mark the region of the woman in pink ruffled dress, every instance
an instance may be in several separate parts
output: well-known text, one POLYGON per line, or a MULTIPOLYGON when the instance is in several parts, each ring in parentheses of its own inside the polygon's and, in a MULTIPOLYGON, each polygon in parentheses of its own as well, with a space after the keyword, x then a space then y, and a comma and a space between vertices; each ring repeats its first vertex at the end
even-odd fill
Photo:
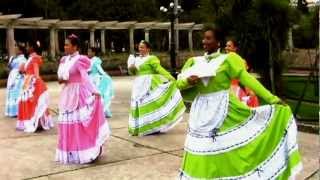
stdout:
POLYGON ((80 42, 79 38, 75 35, 71 35, 66 39, 64 48, 66 55, 60 61, 58 72, 59 83, 64 85, 61 94, 59 104, 58 135, 58 144, 56 152, 56 161, 65 164, 80 164, 89 163, 96 160, 102 154, 102 147, 107 138, 110 136, 110 131, 108 123, 104 117, 104 110, 100 95, 93 85, 90 81, 87 72, 90 67, 90 60, 85 56, 79 54, 78 49, 80 42))

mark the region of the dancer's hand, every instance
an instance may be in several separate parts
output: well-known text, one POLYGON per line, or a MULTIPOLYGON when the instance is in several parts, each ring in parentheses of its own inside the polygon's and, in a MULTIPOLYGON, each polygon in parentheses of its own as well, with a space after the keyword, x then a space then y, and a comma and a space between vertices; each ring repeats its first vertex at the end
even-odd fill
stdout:
POLYGON ((255 96, 255 95, 254 91, 253 91, 247 87, 245 87, 245 92, 246 90, 247 95, 251 96, 255 96))
POLYGON ((91 94, 95 96, 98 98, 102 95, 99 94, 101 93, 95 92, 91 94))
POLYGON ((66 85, 67 81, 67 80, 58 79, 58 83, 60 84, 64 84, 65 83, 66 85))
POLYGON ((200 79, 198 76, 193 75, 189 77, 188 76, 187 80, 190 85, 194 85, 198 83, 200 79))
POLYGON ((129 69, 131 72, 134 72, 138 69, 134 66, 136 65, 131 65, 130 64, 129 69))

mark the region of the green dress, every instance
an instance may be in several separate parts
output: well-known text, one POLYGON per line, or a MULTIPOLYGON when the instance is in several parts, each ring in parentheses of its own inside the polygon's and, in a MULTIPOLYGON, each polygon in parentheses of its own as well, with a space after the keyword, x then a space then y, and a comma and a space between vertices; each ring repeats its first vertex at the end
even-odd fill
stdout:
POLYGON ((149 56, 142 57, 140 56, 136 57, 130 56, 128 62, 128 67, 130 58, 134 61, 130 63, 137 67, 137 71, 133 72, 129 69, 129 73, 132 74, 137 75, 133 83, 133 87, 131 99, 131 109, 129 117, 129 134, 136 136, 141 136, 159 132, 165 132, 175 126, 178 122, 182 120, 182 116, 185 110, 185 108, 182 97, 175 84, 175 80, 160 64, 160 60, 155 56, 149 56))
POLYGON ((207 78, 202 78, 200 82, 193 86, 189 85, 186 78, 178 78, 177 85, 182 91, 183 96, 188 100, 193 101, 190 112, 189 127, 185 143, 184 154, 180 175, 180 179, 287 179, 294 176, 302 169, 301 158, 298 151, 297 138, 297 129, 295 121, 289 106, 275 104, 281 100, 272 94, 266 89, 252 76, 247 72, 242 62, 242 58, 233 52, 227 55, 217 52, 212 54, 189 59, 184 66, 182 72, 185 72, 201 61, 209 64, 222 59, 221 63, 216 63, 217 67, 214 76, 207 78), (231 79, 239 79, 242 84, 252 89, 256 95, 269 104, 251 109, 240 101, 234 94, 229 91, 231 79))

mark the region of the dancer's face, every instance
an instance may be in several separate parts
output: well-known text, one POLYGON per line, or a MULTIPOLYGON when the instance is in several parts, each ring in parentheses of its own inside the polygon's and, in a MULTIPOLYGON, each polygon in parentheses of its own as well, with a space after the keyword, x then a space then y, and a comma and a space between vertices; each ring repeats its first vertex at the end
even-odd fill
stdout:
POLYGON ((91 51, 93 50, 89 48, 88 51, 88 57, 91 58, 95 56, 95 52, 91 51))
POLYGON ((139 46, 139 51, 140 55, 144 56, 148 54, 149 54, 150 50, 149 47, 148 49, 144 43, 140 43, 139 46))
POLYGON ((22 54, 22 52, 17 45, 15 48, 15 53, 18 55, 22 54))
POLYGON ((66 54, 72 54, 76 52, 78 48, 77 47, 77 46, 72 45, 70 41, 71 40, 66 39, 68 40, 65 40, 65 42, 64 49, 66 54))
POLYGON ((31 47, 29 43, 26 48, 29 55, 30 54, 34 52, 34 48, 32 46, 31 47))
POLYGON ((209 54, 214 52, 217 51, 220 45, 220 44, 216 39, 213 31, 209 30, 205 32, 204 31, 204 36, 202 41, 204 50, 209 53, 209 54))
POLYGON ((232 41, 227 41, 225 49, 227 53, 232 52, 236 52, 237 50, 237 48, 232 41))

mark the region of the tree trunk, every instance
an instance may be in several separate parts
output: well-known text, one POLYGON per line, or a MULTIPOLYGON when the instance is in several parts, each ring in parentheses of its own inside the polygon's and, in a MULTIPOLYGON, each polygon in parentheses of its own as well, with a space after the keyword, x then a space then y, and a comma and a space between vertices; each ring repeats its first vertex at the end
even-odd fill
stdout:
POLYGON ((269 52, 268 56, 269 60, 269 76, 270 80, 271 92, 274 93, 275 93, 275 89, 274 74, 274 66, 272 54, 273 53, 272 50, 272 39, 271 41, 272 36, 270 26, 268 26, 268 34, 269 36, 268 40, 269 48, 268 46, 269 52))

